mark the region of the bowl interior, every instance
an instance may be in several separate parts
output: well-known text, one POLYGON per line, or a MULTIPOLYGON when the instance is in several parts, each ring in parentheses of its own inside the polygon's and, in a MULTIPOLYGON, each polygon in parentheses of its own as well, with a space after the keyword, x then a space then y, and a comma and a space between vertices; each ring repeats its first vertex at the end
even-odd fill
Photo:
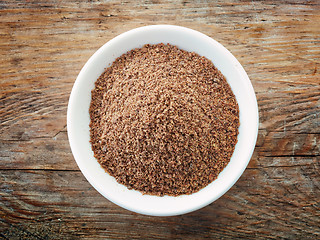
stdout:
POLYGON ((219 43, 203 34, 187 28, 169 25, 154 25, 135 29, 120 35, 110 41, 100 48, 87 62, 79 74, 72 90, 69 100, 67 122, 69 142, 75 159, 81 171, 94 188, 111 201, 129 210, 148 215, 161 216, 177 215, 193 211, 209 204, 224 194, 237 180, 241 176, 251 157, 255 145, 258 129, 258 110, 257 103, 253 88, 245 71, 233 55, 219 43), (219 175, 217 179, 200 191, 191 195, 184 195, 176 197, 167 196, 161 197, 146 195, 134 190, 129 190, 124 186, 120 184, 103 170, 95 158, 91 149, 89 130, 89 109, 91 98, 91 91, 94 87, 94 82, 116 58, 134 48, 141 47, 147 43, 151 44, 162 43, 169 43, 185 50, 195 52, 210 59, 226 78, 234 93, 238 102, 240 111, 240 125, 237 145, 229 164, 219 175))

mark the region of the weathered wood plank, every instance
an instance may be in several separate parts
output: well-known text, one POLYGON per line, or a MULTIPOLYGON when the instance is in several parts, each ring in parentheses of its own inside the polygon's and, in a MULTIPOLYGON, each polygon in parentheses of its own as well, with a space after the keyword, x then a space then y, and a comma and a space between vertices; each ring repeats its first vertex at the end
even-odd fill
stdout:
MULTIPOLYGON (((0 169, 21 169, 28 170, 36 169, 59 170, 79 170, 72 156, 67 137, 67 133, 65 129, 53 136, 34 138, 35 139, 19 140, 0 140, 0 169)), ((257 158, 272 157, 276 158, 279 157, 316 157, 320 156, 320 134, 297 134, 294 132, 267 132, 264 130, 260 130, 255 151, 256 158, 252 158, 252 162, 257 163, 257 158)), ((296 165, 292 162, 286 165, 296 165)))
POLYGON ((37 138, 30 140, 12 140, 0 141, 0 156, 1 160, 0 165, 0 169, 26 169, 33 170, 31 169, 65 170, 79 170, 70 150, 66 129, 52 137, 43 137, 37 138))
POLYGON ((23 222, 18 226, 41 236, 37 231, 47 227, 41 224, 45 222, 60 231, 67 236, 71 235, 76 237, 78 234, 92 239, 99 236, 112 237, 120 237, 121 229, 125 229, 123 238, 138 237, 163 238, 184 236, 189 239, 196 236, 201 237, 244 237, 249 238, 258 237, 263 238, 268 236, 293 238, 298 236, 315 237, 320 236, 320 225, 318 196, 320 192, 319 177, 319 158, 296 158, 297 162, 302 164, 290 165, 291 158, 280 158, 289 165, 284 165, 269 158, 264 158, 261 162, 272 160, 275 164, 265 167, 249 167, 239 181, 231 190, 215 203, 197 212, 177 217, 158 218, 134 214, 117 206, 103 198, 95 191, 78 171, 23 171, 1 170, 1 199, 1 217, 6 224, 14 225, 23 222), (309 161, 310 165, 304 165, 305 161, 309 161), (86 232, 90 227, 91 231, 86 232))

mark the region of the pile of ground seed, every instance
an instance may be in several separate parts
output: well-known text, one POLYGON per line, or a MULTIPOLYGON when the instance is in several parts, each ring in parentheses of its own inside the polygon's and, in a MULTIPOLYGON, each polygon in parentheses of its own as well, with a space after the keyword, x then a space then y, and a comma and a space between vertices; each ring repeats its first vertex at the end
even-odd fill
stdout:
POLYGON ((138 190, 146 194, 159 195, 173 195, 190 194, 196 192, 213 181, 228 163, 233 153, 237 140, 239 121, 239 109, 234 94, 223 76, 207 58, 180 49, 173 45, 155 44, 132 50, 118 58, 112 64, 98 79, 92 92, 92 99, 90 107, 90 126, 91 142, 94 155, 103 168, 119 182, 131 189, 138 190))

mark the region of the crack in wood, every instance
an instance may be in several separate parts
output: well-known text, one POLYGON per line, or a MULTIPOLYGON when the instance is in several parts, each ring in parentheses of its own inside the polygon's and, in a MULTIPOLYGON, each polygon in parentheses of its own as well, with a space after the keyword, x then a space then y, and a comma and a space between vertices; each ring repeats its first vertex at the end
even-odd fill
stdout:
POLYGON ((65 131, 65 130, 67 126, 67 124, 65 124, 63 128, 56 133, 52 138, 54 138, 60 133, 64 131, 65 131))
POLYGON ((278 158, 285 157, 287 158, 290 157, 288 158, 293 157, 304 157, 308 158, 319 157, 320 155, 318 154, 295 154, 291 155, 289 154, 287 155, 266 155, 263 157, 273 157, 275 158, 280 157, 278 158))
POLYGON ((251 167, 249 166, 245 169, 256 170, 264 169, 273 168, 289 168, 300 167, 304 167, 312 165, 313 164, 304 164, 302 165, 277 165, 269 166, 265 166, 251 167))
POLYGON ((32 169, 24 168, 26 169, 22 168, 18 169, 17 168, 13 169, 10 169, 0 168, 0 171, 32 171, 30 172, 34 171, 35 172, 40 171, 44 171, 61 172, 81 172, 80 170, 70 169, 32 169))

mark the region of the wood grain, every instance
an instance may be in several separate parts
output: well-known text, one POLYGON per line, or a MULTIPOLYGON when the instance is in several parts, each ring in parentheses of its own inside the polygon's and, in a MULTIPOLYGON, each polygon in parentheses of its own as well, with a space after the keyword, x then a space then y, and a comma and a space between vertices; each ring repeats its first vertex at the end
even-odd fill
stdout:
POLYGON ((0 237, 4 239, 97 239, 101 238, 116 239, 200 239, 204 238, 221 239, 243 238, 248 239, 320 239, 320 100, 320 1, 221 1, 168 1, 164 0, 142 1, 37 1, 0 1, 0 199, 0 237), (255 151, 248 167, 237 183, 220 199, 199 211, 176 217, 153 217, 136 214, 123 209, 108 201, 92 188, 79 170, 72 156, 67 138, 66 119, 67 103, 75 78, 86 61, 100 46, 117 35, 133 28, 150 24, 173 24, 188 27, 202 32, 217 40, 230 50, 241 63, 249 75, 257 96, 260 116, 259 135, 255 151))

